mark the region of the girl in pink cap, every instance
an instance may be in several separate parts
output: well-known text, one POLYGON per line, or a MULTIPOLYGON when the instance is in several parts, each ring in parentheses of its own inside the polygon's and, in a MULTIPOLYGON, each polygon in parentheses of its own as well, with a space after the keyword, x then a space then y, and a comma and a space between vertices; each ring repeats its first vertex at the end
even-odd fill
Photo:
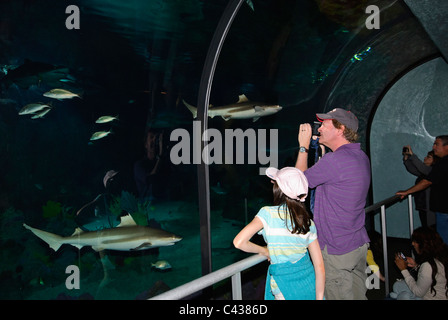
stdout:
POLYGON ((272 179, 274 199, 274 206, 266 206, 260 209, 255 217, 235 238, 233 242, 236 248, 246 252, 257 253, 267 256, 270 263, 268 270, 265 291, 265 299, 270 300, 274 299, 279 300, 283 299, 290 300, 320 300, 324 298, 325 273, 321 250, 317 238, 316 228, 304 204, 308 189, 308 182, 302 171, 293 167, 286 167, 280 170, 271 167, 267 169, 266 174, 272 179), (262 234, 268 246, 261 246, 249 241, 258 231, 262 234))

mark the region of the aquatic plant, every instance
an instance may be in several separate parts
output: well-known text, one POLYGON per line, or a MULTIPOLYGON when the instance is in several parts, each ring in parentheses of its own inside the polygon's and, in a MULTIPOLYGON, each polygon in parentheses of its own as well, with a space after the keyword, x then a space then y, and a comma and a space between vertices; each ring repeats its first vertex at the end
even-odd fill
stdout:
POLYGON ((121 193, 121 208, 126 211, 129 212, 134 212, 138 211, 138 202, 135 196, 131 193, 123 190, 121 193))
POLYGON ((42 207, 43 213, 43 217, 46 218, 52 218, 57 216, 62 213, 62 205, 61 203, 50 200, 42 207))
MULTIPOLYGON (((153 208, 155 207, 151 206, 151 202, 150 201, 146 201, 142 203, 139 202, 138 205, 138 209, 133 215, 133 217, 136 216, 136 218, 141 221, 145 220, 145 224, 146 226, 149 222, 150 218, 150 212, 155 209, 153 208)), ((137 224, 139 222, 136 220, 137 224)))
POLYGON ((155 209, 151 205, 151 201, 139 202, 135 196, 131 193, 127 191, 122 191, 120 197, 115 196, 111 202, 109 209, 112 214, 118 217, 122 214, 122 211, 129 213, 137 224, 143 226, 147 226, 150 218, 150 212, 155 209))
POLYGON ((121 198, 116 196, 113 196, 111 202, 110 200, 109 210, 112 215, 118 217, 120 216, 122 211, 121 202, 121 198))

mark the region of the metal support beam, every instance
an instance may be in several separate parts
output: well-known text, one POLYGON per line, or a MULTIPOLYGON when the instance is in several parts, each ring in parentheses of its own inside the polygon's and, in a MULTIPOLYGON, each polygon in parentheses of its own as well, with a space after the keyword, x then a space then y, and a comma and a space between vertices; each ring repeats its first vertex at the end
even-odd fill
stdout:
MULTIPOLYGON (((228 4, 218 24, 208 50, 204 65, 199 88, 197 108, 198 116, 201 126, 201 133, 200 137, 205 138, 208 126, 208 108, 212 82, 218 58, 223 44, 229 29, 243 1, 244 0, 231 0, 228 4)), ((212 271, 211 250, 210 221, 209 173, 208 166, 201 157, 201 160, 197 167, 199 208, 200 220, 200 229, 202 272, 204 276, 212 271)), ((199 154, 204 150, 204 140, 201 138, 199 154)))
POLYGON ((386 218, 386 210, 385 205, 381 205, 381 230, 382 234, 383 250, 384 271, 385 281, 385 293, 387 297, 389 293, 389 283, 388 258, 387 239, 386 218))

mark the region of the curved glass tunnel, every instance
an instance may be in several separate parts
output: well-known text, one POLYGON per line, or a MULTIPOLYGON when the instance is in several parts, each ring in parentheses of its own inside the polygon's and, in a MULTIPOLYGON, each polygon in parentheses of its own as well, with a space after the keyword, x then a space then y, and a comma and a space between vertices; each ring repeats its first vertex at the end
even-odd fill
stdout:
MULTIPOLYGON (((212 271, 248 256, 232 247, 233 236, 265 205, 271 203, 271 183, 259 172, 262 167, 293 165, 296 157, 298 124, 315 121, 315 113, 342 107, 352 110, 360 120, 361 143, 372 161, 373 182, 369 203, 378 201, 413 183, 400 162, 401 146, 410 143, 423 155, 436 135, 444 133, 447 114, 446 83, 447 71, 443 40, 429 26, 447 23, 421 16, 411 1, 295 1, 291 0, 239 1, 238 10, 222 44, 210 84, 202 78, 208 51, 228 2, 216 0, 150 1, 72 0, 72 7, 57 0, 7 0, 0 3, 0 151, 0 213, 2 262, 0 268, 1 299, 145 299, 201 276, 203 271, 199 192, 198 167, 202 158, 212 162, 207 165, 212 271), (160 236, 143 238, 130 244, 130 238, 110 239, 99 230, 115 228, 128 213, 138 225, 164 230, 183 238, 174 245, 160 236), (55 251, 24 225, 69 238, 77 228, 100 234, 103 243, 87 242, 81 250, 68 241, 55 251), (271 106, 272 114, 245 115, 243 119, 232 119, 235 114, 217 107, 227 106, 232 110, 246 99, 271 106), (202 133, 198 120, 193 117, 199 101, 209 101, 207 124, 210 149, 198 148, 202 133), (373 4, 380 9, 380 29, 367 29, 366 7, 373 4), (151 161, 144 161, 146 134, 150 128, 153 134, 150 146, 158 150, 151 161), (400 176, 401 185, 389 183, 390 169, 400 176), (412 97, 409 82, 413 85, 413 94, 422 89, 423 98, 417 102, 412 97), (120 244, 129 251, 110 250, 111 243, 120 244), (160 164, 156 175, 149 175, 158 160, 160 164), (199 96, 205 85, 209 90, 207 97, 199 96), (411 127, 408 115, 418 111, 411 127)), ((392 236, 409 237, 399 222, 407 213, 395 211, 387 229, 392 236)), ((368 218, 368 227, 374 231, 378 222, 368 218)))

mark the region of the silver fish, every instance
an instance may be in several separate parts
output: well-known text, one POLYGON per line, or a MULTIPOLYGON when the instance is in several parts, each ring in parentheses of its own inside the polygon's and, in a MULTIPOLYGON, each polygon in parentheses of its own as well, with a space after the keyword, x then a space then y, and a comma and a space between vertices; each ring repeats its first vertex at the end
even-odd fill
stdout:
POLYGON ((46 97, 52 98, 60 100, 67 99, 71 99, 75 97, 81 98, 82 97, 78 94, 73 93, 70 91, 64 89, 60 89, 56 88, 44 93, 43 95, 46 97))
POLYGON ((51 105, 40 103, 32 103, 26 105, 19 111, 18 115, 34 114, 42 110, 47 108, 51 108, 51 105))
POLYGON ((90 246, 96 251, 108 250, 125 251, 134 251, 166 246, 170 246, 183 239, 176 235, 166 231, 137 225, 131 215, 121 217, 121 222, 117 227, 104 229, 97 231, 91 231, 83 232, 81 229, 77 228, 72 236, 64 237, 51 233, 31 227, 26 224, 23 224, 24 227, 32 232, 38 237, 47 243, 52 249, 56 251, 64 244, 70 244, 80 249, 85 246, 90 246))
POLYGON ((48 108, 44 109, 40 111, 35 113, 31 118, 31 119, 35 119, 42 118, 51 110, 51 108, 48 108))
MULTIPOLYGON (((263 103, 253 102, 249 101, 247 97, 243 93, 239 98, 238 102, 228 105, 216 107, 209 106, 211 107, 208 110, 208 116, 212 118, 216 116, 221 116, 224 120, 237 119, 253 119, 253 122, 257 121, 260 117, 275 114, 283 108, 278 105, 268 105, 263 103)), ((192 113, 194 118, 197 118, 197 108, 189 104, 183 100, 183 102, 192 113)))
POLYGON ((108 170, 103 179, 103 183, 105 188, 107 188, 107 184, 112 181, 113 178, 118 172, 114 170, 108 170))
POLYGON ((92 141, 101 139, 105 137, 111 133, 113 132, 110 130, 108 131, 100 131, 96 132, 91 136, 90 140, 92 141))
POLYGON ((118 116, 114 117, 115 116, 102 116, 98 118, 95 122, 96 123, 105 123, 110 122, 116 120, 118 120, 118 116))
POLYGON ((153 263, 151 263, 151 267, 155 267, 156 269, 163 270, 171 269, 172 268, 168 261, 164 260, 160 260, 153 263))

